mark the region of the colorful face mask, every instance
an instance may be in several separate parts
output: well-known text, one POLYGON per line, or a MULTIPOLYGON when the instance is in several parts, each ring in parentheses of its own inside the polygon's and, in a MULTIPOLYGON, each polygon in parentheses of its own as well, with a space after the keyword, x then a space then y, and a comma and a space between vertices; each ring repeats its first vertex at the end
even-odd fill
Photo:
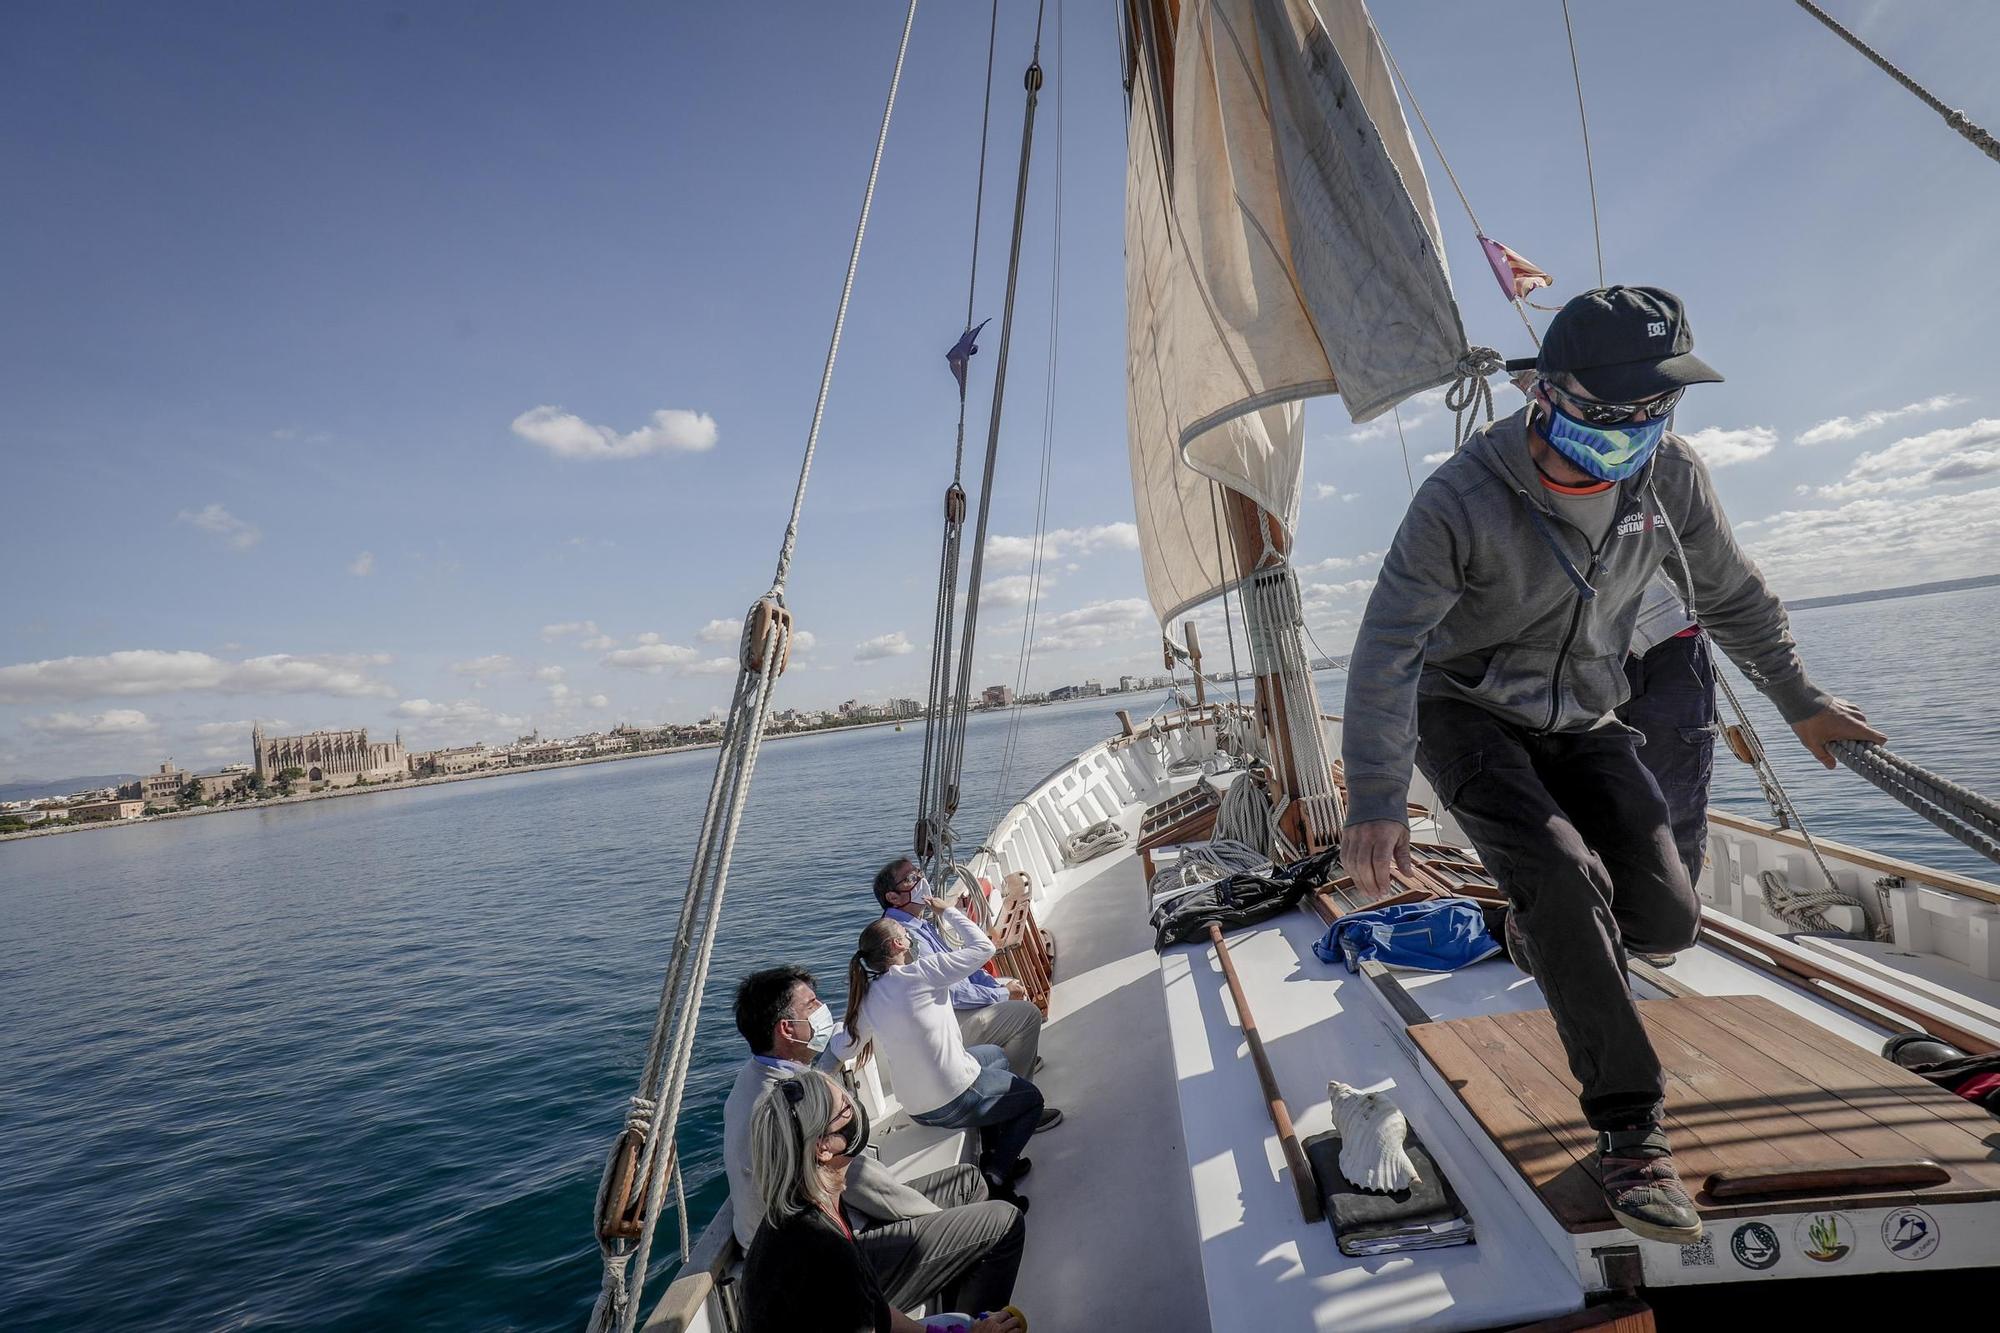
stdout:
POLYGON ((1663 437, 1668 417, 1651 418, 1644 422, 1614 426, 1594 426, 1564 411, 1560 405, 1553 402, 1543 430, 1551 446, 1577 467, 1601 481, 1619 481, 1638 471, 1649 459, 1663 437))

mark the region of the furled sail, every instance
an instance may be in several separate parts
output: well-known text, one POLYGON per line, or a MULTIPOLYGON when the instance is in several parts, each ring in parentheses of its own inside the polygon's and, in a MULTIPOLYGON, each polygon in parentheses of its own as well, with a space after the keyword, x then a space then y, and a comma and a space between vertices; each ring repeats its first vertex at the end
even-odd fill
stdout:
POLYGON ((1446 269, 1434 207, 1372 19, 1357 0, 1135 0, 1126 8, 1134 69, 1129 114, 1126 226, 1129 450, 1149 598, 1163 623, 1240 579, 1221 529, 1212 481, 1237 490, 1294 529, 1304 448, 1301 398, 1339 392, 1356 422, 1370 419, 1408 396, 1451 380, 1466 343, 1446 269))

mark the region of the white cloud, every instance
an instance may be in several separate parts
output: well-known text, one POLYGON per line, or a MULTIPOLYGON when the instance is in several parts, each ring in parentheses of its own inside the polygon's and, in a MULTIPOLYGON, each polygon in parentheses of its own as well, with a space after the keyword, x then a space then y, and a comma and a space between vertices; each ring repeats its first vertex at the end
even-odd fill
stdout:
POLYGON ((1385 553, 1381 549, 1354 556, 1330 557, 1305 565, 1296 567, 1296 573, 1302 576, 1314 574, 1335 572, 1364 565, 1371 566, 1379 562, 1385 553))
POLYGON ((792 638, 792 650, 796 655, 811 651, 816 645, 816 637, 811 631, 800 629, 795 629, 792 638))
POLYGON ((698 651, 690 647, 663 643, 654 643, 609 652, 601 660, 601 665, 620 669, 639 670, 657 674, 669 667, 683 666, 696 660, 699 656, 698 651))
POLYGON ((1425 465, 1434 466, 1441 464, 1453 456, 1454 451, 1447 450, 1423 455, 1422 461, 1425 465))
MULTIPOLYGON (((1136 524, 1131 522, 1116 522, 1081 528, 1062 528, 1050 530, 1044 534, 1042 548, 1044 561, 1055 561, 1108 549, 1138 550, 1138 533, 1136 524)), ((985 559, 1001 566, 1030 564, 1034 553, 1034 539, 1030 536, 989 536, 985 559)))
POLYGON ((395 716, 412 722, 412 731, 428 736, 436 736, 446 732, 462 737, 469 735, 475 730, 517 731, 528 724, 528 718, 494 711, 477 700, 471 699, 432 701, 425 697, 401 701, 392 711, 395 716))
POLYGON ((1123 644, 1158 633, 1149 601, 1134 598, 1099 601, 1043 619, 1038 624, 1036 644, 1038 650, 1060 651, 1097 649, 1113 643, 1123 644))
POLYGON ((454 674, 482 679, 512 671, 515 665, 514 659, 506 654, 493 654, 451 664, 450 669, 454 674))
POLYGON ((609 707, 608 696, 602 693, 594 693, 585 700, 586 706, 592 709, 600 710, 609 707))
POLYGON ((106 737, 137 737, 150 735, 158 730, 158 724, 141 711, 133 709, 112 709, 91 716, 61 711, 45 717, 28 719, 26 725, 32 730, 47 736, 71 739, 106 737))
POLYGON ((232 550, 247 551, 259 543, 262 533, 256 526, 233 515, 220 503, 212 503, 197 511, 181 510, 177 516, 178 521, 185 522, 222 539, 232 550))
POLYGON ((1775 448, 1778 440, 1776 431, 1761 425, 1735 429, 1710 427, 1682 436, 1712 470, 1762 458, 1775 448))
MULTIPOLYGON (((602 652, 615 647, 616 640, 608 635, 600 634, 580 640, 578 647, 586 651, 602 652)), ((659 642, 655 636, 655 643, 659 642)))
POLYGON ((1820 495, 1838 500, 1910 491, 1949 482, 1973 479, 2000 473, 2000 419, 1982 418, 1964 427, 1946 428, 1903 439, 1879 451, 1863 453, 1851 466, 1843 482, 1817 488, 1820 495))
POLYGON ((555 406, 544 405, 533 408, 514 419, 511 428, 516 435, 562 458, 587 459, 629 459, 660 452, 702 452, 714 447, 718 437, 716 422, 709 414, 676 409, 663 409, 653 412, 650 425, 625 433, 589 423, 555 406))
POLYGON ((540 630, 541 636, 545 641, 553 642, 573 635, 596 636, 599 632, 597 624, 593 619, 544 625, 540 630))
POLYGON ((1907 417, 1945 410, 1968 401, 1962 395, 1944 394, 1935 396, 1894 409, 1872 410, 1855 419, 1844 415, 1817 423, 1797 436, 1795 443, 1806 446, 1851 439, 1893 421, 1907 417))
POLYGON ((908 654, 914 650, 914 645, 909 642, 904 632, 896 631, 866 640, 857 646, 853 656, 856 661, 870 661, 908 654))
POLYGON ((1318 483, 1314 487, 1314 499, 1323 500, 1332 498, 1339 494, 1338 488, 1332 484, 1318 483))
POLYGON ((736 658, 718 656, 690 663, 682 667, 677 674, 684 676, 718 676, 733 675, 738 669, 739 664, 736 658))
POLYGON ((559 665, 541 667, 532 672, 532 678, 539 683, 550 683, 562 681, 566 673, 565 668, 559 665))
POLYGON ((194 651, 126 650, 92 657, 71 657, 0 667, 0 702, 200 692, 225 693, 318 693, 341 697, 394 697, 393 687, 367 674, 366 667, 384 665, 388 659, 380 655, 304 657, 280 654, 230 661, 194 651))
POLYGON ((697 632, 696 636, 701 642, 710 643, 734 642, 739 639, 743 627, 741 619, 716 618, 711 620, 697 632))
POLYGON ((349 573, 358 577, 365 577, 371 575, 374 569, 375 557, 371 551, 363 551, 347 567, 349 573))
POLYGON ((1757 536, 1743 547, 1756 560, 1781 596, 1790 598, 1909 584, 1947 575, 2000 568, 2000 486, 1967 491, 1853 500, 1833 508, 1782 511, 1757 522, 1757 536))
MULTIPOLYGON (((1031 576, 1022 574, 983 581, 980 600, 983 607, 1008 607, 1025 605, 1030 595, 1031 576)), ((1041 590, 1044 595, 1055 582, 1052 576, 1044 572, 1041 579, 1041 590)))
POLYGON ((636 636, 635 642, 643 646, 658 644, 663 642, 663 637, 655 632, 645 632, 636 636))

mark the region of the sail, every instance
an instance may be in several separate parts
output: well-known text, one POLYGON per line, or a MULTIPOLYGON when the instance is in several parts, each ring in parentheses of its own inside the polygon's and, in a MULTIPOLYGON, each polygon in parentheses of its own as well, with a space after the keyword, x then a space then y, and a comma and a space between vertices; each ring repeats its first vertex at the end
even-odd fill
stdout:
POLYGON ((1372 19, 1357 0, 1181 0, 1139 0, 1130 8, 1134 74, 1129 114, 1126 231, 1129 452, 1149 597, 1163 622, 1236 582, 1211 483, 1236 489, 1282 521, 1288 539, 1297 519, 1303 450, 1302 398, 1339 392, 1356 422, 1366 420, 1414 393, 1448 382, 1466 345, 1442 252, 1435 211, 1372 19))

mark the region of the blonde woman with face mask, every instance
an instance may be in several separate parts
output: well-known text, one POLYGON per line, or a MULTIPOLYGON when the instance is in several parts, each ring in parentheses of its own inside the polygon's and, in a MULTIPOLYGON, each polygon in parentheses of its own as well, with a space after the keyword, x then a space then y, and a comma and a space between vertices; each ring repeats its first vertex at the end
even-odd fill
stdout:
POLYGON ((866 1116, 837 1082, 822 1073, 809 1070, 771 1086, 752 1112, 751 1157, 764 1217, 751 1246, 742 1276, 748 1333, 943 1333, 947 1329, 969 1329, 969 1333, 1025 1333, 1026 1323, 1012 1307, 971 1320, 916 1321, 889 1306, 874 1273, 855 1245, 853 1224, 839 1204, 850 1161, 865 1148, 870 1130, 866 1116))

